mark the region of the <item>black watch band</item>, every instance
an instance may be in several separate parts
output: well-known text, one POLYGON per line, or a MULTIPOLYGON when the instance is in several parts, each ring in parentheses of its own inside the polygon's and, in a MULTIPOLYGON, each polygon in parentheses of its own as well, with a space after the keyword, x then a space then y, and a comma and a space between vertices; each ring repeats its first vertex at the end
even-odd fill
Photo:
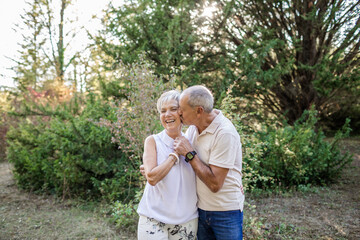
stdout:
POLYGON ((190 151, 192 152, 188 152, 185 156, 185 161, 188 162, 192 160, 193 160, 193 159, 197 153, 195 152, 197 151, 190 151))

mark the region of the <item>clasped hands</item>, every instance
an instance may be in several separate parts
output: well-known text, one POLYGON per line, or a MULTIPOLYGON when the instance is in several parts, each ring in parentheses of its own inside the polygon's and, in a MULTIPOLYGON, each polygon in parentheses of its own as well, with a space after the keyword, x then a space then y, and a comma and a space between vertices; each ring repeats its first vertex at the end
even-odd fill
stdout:
POLYGON ((188 139, 183 136, 179 137, 177 137, 174 141, 174 148, 175 152, 179 155, 181 155, 185 156, 188 152, 193 151, 193 148, 190 143, 188 139))

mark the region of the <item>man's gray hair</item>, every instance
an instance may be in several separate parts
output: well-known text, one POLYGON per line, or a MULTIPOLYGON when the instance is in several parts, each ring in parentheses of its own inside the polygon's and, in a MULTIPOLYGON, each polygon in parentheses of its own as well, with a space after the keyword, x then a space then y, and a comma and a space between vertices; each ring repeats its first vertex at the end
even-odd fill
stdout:
POLYGON ((188 100, 188 104, 193 108, 197 106, 199 106, 203 107, 203 108, 206 113, 210 113, 213 109, 214 99, 212 94, 209 89, 203 86, 199 85, 195 85, 184 90, 181 95, 187 95, 189 96, 188 100))
POLYGON ((179 106, 179 102, 180 94, 177 90, 171 90, 163 93, 160 97, 157 102, 157 109, 159 113, 161 113, 161 109, 163 104, 171 100, 175 100, 179 106))

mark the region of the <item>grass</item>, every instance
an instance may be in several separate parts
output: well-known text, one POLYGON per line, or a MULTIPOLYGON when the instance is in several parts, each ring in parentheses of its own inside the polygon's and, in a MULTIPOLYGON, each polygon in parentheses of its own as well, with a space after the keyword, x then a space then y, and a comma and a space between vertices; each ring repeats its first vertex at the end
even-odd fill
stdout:
POLYGON ((346 168, 337 182, 327 187, 317 187, 305 186, 299 191, 288 192, 284 193, 278 192, 270 194, 246 194, 246 207, 244 211, 245 219, 245 226, 244 231, 245 239, 322 239, 326 240, 337 239, 360 239, 360 188, 359 184, 360 180, 360 138, 343 139, 342 146, 344 151, 347 150, 354 154, 354 160, 349 167, 346 168))
MULTIPOLYGON (((342 141, 342 147, 354 154, 354 160, 350 166, 344 170, 338 182, 326 187, 302 186, 299 191, 264 193, 247 193, 244 211, 244 239, 321 239, 325 240, 360 239, 360 146, 360 138, 351 138, 342 141)), ((12 178, 11 166, 4 161, 0 166, 0 240, 26 239, 136 239, 136 231, 130 232, 123 227, 110 222, 107 212, 110 206, 102 205, 98 203, 83 203, 74 200, 61 202, 52 197, 46 196, 40 196, 17 189, 12 178)), ((132 229, 136 229, 135 225, 132 229)))
POLYGON ((4 162, 0 164, 0 240, 21 239, 81 239, 136 239, 134 233, 123 233, 110 224, 105 214, 105 209, 101 205, 95 206, 91 204, 86 204, 68 201, 61 202, 50 196, 41 196, 22 191, 16 188, 11 172, 11 165, 4 162))

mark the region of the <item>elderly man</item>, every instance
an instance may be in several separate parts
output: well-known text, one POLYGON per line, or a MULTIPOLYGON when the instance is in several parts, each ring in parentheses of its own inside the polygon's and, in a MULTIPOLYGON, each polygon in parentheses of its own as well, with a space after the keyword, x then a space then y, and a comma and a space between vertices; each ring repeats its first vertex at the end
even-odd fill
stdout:
POLYGON ((243 212, 244 196, 242 188, 241 169, 242 171, 242 153, 240 137, 233 124, 219 110, 213 109, 213 97, 210 91, 206 88, 202 86, 192 86, 183 91, 180 97, 180 115, 183 123, 190 126, 186 133, 188 139, 184 137, 179 137, 175 139, 174 144, 175 151, 179 154, 185 156, 185 160, 191 165, 197 176, 197 188, 199 219, 197 236, 199 240, 219 239, 223 240, 227 239, 231 240, 242 239, 243 212))

